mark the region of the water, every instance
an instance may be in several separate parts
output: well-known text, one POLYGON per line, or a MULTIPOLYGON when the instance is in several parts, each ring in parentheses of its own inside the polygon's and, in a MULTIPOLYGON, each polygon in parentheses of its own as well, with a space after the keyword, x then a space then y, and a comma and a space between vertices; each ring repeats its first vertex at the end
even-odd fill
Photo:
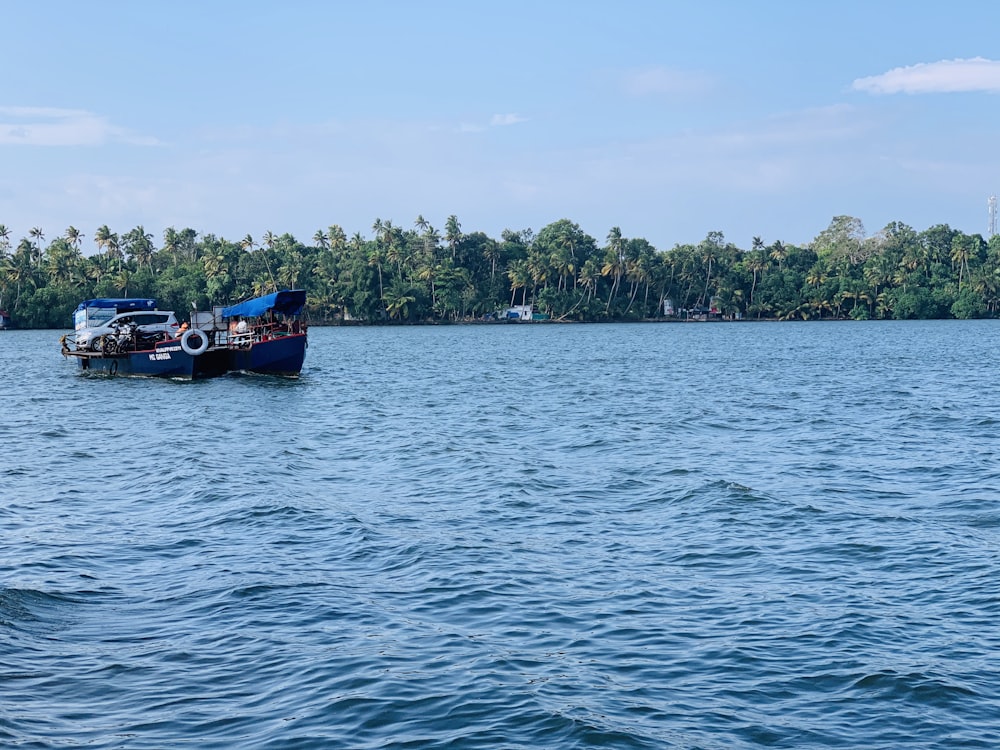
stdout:
POLYGON ((314 330, 300 380, 237 376, 193 383, 84 377, 58 355, 57 331, 0 333, 0 747, 176 748, 974 748, 1000 745, 1000 399, 997 374, 999 323, 985 321, 811 324, 541 325, 314 330))

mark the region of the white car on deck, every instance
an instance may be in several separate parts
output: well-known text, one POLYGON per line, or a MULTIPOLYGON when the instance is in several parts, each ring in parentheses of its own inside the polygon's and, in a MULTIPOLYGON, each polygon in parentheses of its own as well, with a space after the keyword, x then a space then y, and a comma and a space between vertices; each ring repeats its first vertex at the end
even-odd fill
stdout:
POLYGON ((140 331, 148 333, 163 332, 170 338, 174 337, 178 334, 179 324, 173 311, 145 310, 125 312, 116 315, 100 326, 82 328, 76 332, 76 345, 78 349, 100 350, 100 342, 103 335, 116 332, 119 326, 135 323, 140 331))

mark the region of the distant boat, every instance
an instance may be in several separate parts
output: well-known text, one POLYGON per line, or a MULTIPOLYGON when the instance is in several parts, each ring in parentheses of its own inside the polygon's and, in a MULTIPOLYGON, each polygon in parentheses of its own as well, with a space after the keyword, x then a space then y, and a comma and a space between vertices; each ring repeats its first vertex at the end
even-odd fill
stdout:
POLYGON ((11 318, 7 312, 3 310, 0 310, 0 330, 5 330, 9 329, 13 327, 13 323, 11 318))

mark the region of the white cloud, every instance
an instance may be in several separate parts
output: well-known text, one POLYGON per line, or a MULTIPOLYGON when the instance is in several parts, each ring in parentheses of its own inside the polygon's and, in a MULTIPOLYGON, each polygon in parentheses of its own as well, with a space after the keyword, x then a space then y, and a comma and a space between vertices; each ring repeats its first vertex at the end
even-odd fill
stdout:
POLYGON ((912 94, 965 92, 980 91, 1000 93, 1000 62, 977 57, 968 59, 945 60, 933 63, 921 63, 906 67, 896 68, 880 75, 856 79, 852 85, 852 89, 877 94, 907 93, 912 94))
POLYGON ((511 113, 506 114, 495 114, 491 120, 491 126, 506 126, 518 124, 527 121, 527 119, 519 115, 511 113))
POLYGON ((0 145, 61 146, 98 146, 112 141, 140 145, 158 145, 158 139, 138 136, 111 124, 105 118, 88 111, 45 107, 25 107, 9 106, 0 108, 0 145))
MULTIPOLYGON (((788 112, 763 119, 722 123, 715 129, 699 128, 626 144, 612 144, 592 152, 589 164, 600 176, 574 180, 582 185, 613 184, 626 191, 640 185, 648 191, 717 191, 720 198, 724 195, 751 197, 805 191, 816 185, 841 184, 870 154, 860 146, 878 133, 878 124, 850 105, 838 105, 788 112)), ((569 162, 584 163, 588 158, 572 154, 569 162)))
POLYGON ((460 133, 478 133, 486 131, 488 128, 499 127, 504 127, 518 124, 529 121, 525 117, 512 113, 505 114, 493 114, 487 126, 481 123, 464 121, 460 123, 455 129, 460 133))
POLYGON ((622 81, 625 91, 633 96, 641 96, 663 94, 683 94, 696 93, 711 88, 714 84, 713 79, 706 74, 695 71, 686 71, 661 67, 651 67, 629 71, 624 74, 622 81))

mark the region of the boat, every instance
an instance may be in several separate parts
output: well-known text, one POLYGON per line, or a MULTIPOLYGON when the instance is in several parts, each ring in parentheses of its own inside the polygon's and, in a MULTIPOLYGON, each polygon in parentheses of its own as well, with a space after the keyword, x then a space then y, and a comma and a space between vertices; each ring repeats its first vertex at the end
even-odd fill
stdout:
POLYGON ((62 354, 77 357, 82 371, 117 376, 136 376, 173 378, 193 380, 220 376, 228 372, 228 357, 226 351, 212 350, 193 355, 182 345, 189 342, 176 339, 157 342, 150 347, 138 347, 132 350, 111 353, 70 349, 64 344, 62 354))
POLYGON ((61 338, 62 354, 76 359, 82 371, 111 375, 167 377, 190 379, 210 377, 224 373, 228 362, 224 355, 207 353, 209 341, 206 334, 198 341, 195 335, 185 338, 181 336, 176 317, 172 311, 162 311, 157 308, 156 300, 147 298, 97 298, 81 301, 74 313, 74 332, 61 338))
POLYGON ((6 330, 12 328, 13 326, 12 320, 9 314, 5 310, 0 310, 0 330, 6 330))
POLYGON ((75 329, 73 334, 63 336, 60 340, 63 355, 77 359, 81 371, 116 376, 137 376, 197 379, 219 376, 228 371, 228 351, 211 351, 211 342, 207 333, 191 330, 181 333, 172 311, 156 310, 155 300, 115 299, 96 299, 83 301, 75 312, 75 329))
MULTIPOLYGON (((83 301, 77 308, 74 314, 74 344, 77 349, 100 350, 106 334, 118 334, 123 326, 135 324, 141 333, 146 334, 157 332, 165 334, 178 334, 179 324, 173 311, 165 311, 157 309, 155 300, 144 298, 100 298, 83 301)), ((161 338, 173 338, 177 336, 166 335, 161 338)))
POLYGON ((148 311, 167 312, 171 321, 177 321, 172 312, 156 310, 155 300, 87 300, 78 307, 76 315, 77 328, 74 334, 61 337, 62 355, 77 359, 81 371, 116 376, 137 376, 194 379, 217 377, 235 371, 298 377, 303 366, 307 341, 306 327, 299 319, 305 304, 305 290, 282 290, 228 307, 215 307, 210 311, 193 311, 191 317, 191 327, 178 329, 175 322, 164 326, 164 330, 143 330, 135 321, 148 311), (95 339, 94 331, 108 329, 95 339), (122 315, 129 311, 136 311, 137 315, 122 315))
POLYGON ((192 323, 212 336, 228 350, 230 371, 271 375, 298 376, 302 368, 308 343, 306 326, 300 319, 306 300, 306 290, 284 290, 254 298, 229 307, 215 308, 212 313, 194 313, 192 323))

